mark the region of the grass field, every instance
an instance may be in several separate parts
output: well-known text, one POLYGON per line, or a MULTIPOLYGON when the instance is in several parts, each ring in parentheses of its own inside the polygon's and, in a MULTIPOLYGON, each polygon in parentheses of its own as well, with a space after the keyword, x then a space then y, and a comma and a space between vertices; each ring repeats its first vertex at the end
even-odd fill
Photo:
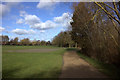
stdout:
POLYGON ((27 49, 37 49, 46 48, 44 49, 49 48, 51 48, 49 49, 54 48, 58 48, 60 47, 50 46, 2 46, 2 50, 4 51, 9 50, 14 50, 27 49))
MULTIPOLYGON (((71 48, 67 49, 51 46, 3 46, 2 49, 3 50, 2 59, 3 64, 2 65, 3 75, 2 73, 3 78, 58 78, 59 74, 60 75, 62 67, 62 57, 65 51, 76 51, 76 49, 75 48, 71 48), (39 50, 39 51, 34 51, 36 52, 29 51, 30 49, 33 50, 39 50), (49 52, 40 52, 41 49, 49 52), (15 51, 17 51, 18 50, 22 50, 23 52, 14 52, 15 51), (51 49, 56 51, 48 51, 51 49), (7 52, 10 50, 13 51, 13 52, 7 52), (23 51, 27 51, 28 49, 28 52, 25 52, 23 51)), ((104 64, 104 63, 91 58, 86 56, 79 52, 77 52, 79 56, 89 63, 90 64, 96 68, 100 71, 113 78, 120 78, 119 76, 120 70, 113 65, 109 64, 104 64)))
POLYGON ((3 78, 58 78, 59 75, 62 67, 62 56, 65 50, 66 49, 50 46, 3 46, 2 49, 3 50, 2 59, 3 64, 2 65, 3 69, 2 67, 3 73, 2 71, 3 78), (40 53, 33 52, 35 53, 31 52, 20 53, 18 52, 7 52, 7 50, 17 50, 34 49, 42 49, 40 48, 45 49, 55 49, 57 48, 58 50, 50 52, 41 52, 43 53, 39 52, 40 53))

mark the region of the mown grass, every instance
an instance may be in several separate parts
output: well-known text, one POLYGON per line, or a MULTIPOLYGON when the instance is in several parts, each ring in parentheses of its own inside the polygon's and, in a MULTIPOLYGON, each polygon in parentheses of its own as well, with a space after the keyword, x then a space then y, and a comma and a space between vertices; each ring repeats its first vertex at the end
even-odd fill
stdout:
POLYGON ((115 79, 120 79, 120 69, 114 65, 112 64, 107 64, 103 62, 93 59, 81 53, 80 51, 76 50, 78 55, 90 64, 96 68, 101 72, 105 74, 109 77, 115 79))
POLYGON ((33 49, 46 48, 58 48, 60 47, 52 46, 15 46, 6 45, 2 46, 3 48, 2 49, 3 51, 10 50, 15 50, 28 49, 33 49))
POLYGON ((61 47, 59 50, 52 52, 40 53, 34 54, 37 52, 31 53, 22 53, 16 52, 10 53, 5 51, 8 50, 24 49, 43 48, 55 48, 57 47, 48 46, 50 47, 46 46, 23 46, 25 47, 21 46, 3 46, 3 50, 2 61, 3 62, 2 65, 3 68, 2 69, 3 72, 2 73, 3 78, 58 78, 58 77, 60 74, 62 66, 62 56, 64 53, 65 49, 61 49, 61 47))

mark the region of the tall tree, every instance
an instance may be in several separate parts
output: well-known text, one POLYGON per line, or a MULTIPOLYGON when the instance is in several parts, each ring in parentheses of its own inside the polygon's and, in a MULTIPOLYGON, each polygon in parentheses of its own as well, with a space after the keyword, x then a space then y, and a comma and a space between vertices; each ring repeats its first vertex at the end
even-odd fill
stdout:
POLYGON ((72 39, 69 31, 65 32, 61 32, 56 36, 54 38, 52 42, 53 45, 56 45, 60 47, 70 47, 74 46, 74 41, 72 39))
POLYGON ((30 42, 29 38, 25 38, 20 41, 21 45, 29 45, 30 43, 30 42))
POLYGON ((18 45, 18 37, 17 37, 15 39, 14 37, 13 43, 14 41, 14 45, 18 45))
POLYGON ((3 45, 6 45, 9 41, 9 37, 7 35, 3 36, 5 35, 2 35, 2 41, 3 45))

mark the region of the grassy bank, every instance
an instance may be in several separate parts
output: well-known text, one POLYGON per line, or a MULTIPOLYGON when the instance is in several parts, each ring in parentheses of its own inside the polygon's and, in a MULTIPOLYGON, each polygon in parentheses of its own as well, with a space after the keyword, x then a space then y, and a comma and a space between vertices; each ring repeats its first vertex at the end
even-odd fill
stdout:
POLYGON ((3 64, 2 65, 3 69, 2 67, 3 72, 2 72, 3 74, 3 78, 58 78, 59 75, 62 67, 62 56, 65 50, 61 48, 59 50, 51 52, 41 53, 42 52, 36 53, 37 52, 32 53, 26 52, 28 53, 11 52, 13 53, 7 52, 5 51, 9 50, 30 49, 39 48, 37 49, 42 48, 53 48, 51 49, 56 48, 58 47, 46 46, 3 46, 3 51, 2 60, 3 64))

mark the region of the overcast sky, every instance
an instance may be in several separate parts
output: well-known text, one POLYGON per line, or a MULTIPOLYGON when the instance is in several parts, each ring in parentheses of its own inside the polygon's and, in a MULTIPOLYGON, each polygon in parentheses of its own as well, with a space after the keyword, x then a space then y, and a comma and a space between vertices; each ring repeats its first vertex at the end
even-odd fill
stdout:
POLYGON ((2 6, 2 10, 0 10, 0 14, 2 18, 2 26, 0 26, 0 31, 1 33, 1 30, 3 35, 7 35, 11 38, 10 39, 17 37, 21 38, 19 39, 28 38, 32 40, 36 39, 37 40, 46 40, 46 41, 50 40, 60 32, 66 30, 67 30, 70 25, 69 22, 71 21, 72 13, 71 7, 70 7, 72 3, 67 3, 57 2, 51 3, 53 2, 41 2, 42 0, 39 2, 25 2, 17 3, 13 2, 1 3, 0 5, 0 9, 2 6))

